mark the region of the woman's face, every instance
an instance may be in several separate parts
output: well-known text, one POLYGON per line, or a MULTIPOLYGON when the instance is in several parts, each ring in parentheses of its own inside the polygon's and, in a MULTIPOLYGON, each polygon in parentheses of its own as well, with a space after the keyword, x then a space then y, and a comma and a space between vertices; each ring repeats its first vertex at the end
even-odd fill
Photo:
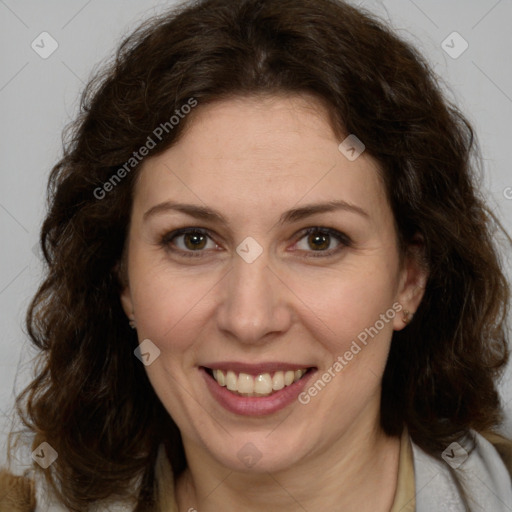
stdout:
POLYGON ((231 469, 275 471, 329 452, 339 443, 378 429, 381 383, 393 331, 404 328, 403 310, 415 311, 421 299, 424 276, 412 258, 400 266, 393 216, 374 160, 364 153, 352 162, 338 148, 341 142, 330 128, 325 109, 311 97, 238 98, 196 108, 187 131, 175 146, 144 162, 136 185, 128 240, 128 285, 121 297, 127 315, 136 319, 138 338, 142 344, 147 373, 156 393, 182 433, 187 456, 194 453, 231 469))

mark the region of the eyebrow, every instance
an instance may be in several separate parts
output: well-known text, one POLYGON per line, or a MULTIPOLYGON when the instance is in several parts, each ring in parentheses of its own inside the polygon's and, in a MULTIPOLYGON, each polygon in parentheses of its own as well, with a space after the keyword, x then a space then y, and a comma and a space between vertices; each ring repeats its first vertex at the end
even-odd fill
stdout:
MULTIPOLYGON (((323 213, 341 210, 359 215, 365 218, 369 218, 369 214, 361 208, 345 201, 339 200, 308 205, 299 208, 295 208, 283 213, 280 218, 277 224, 281 225, 289 223, 297 222, 313 215, 323 213)), ((229 222, 216 210, 203 206, 165 201, 152 207, 143 214, 143 221, 145 222, 151 217, 160 213, 171 211, 177 211, 201 220, 215 222, 224 226, 228 226, 229 222)))

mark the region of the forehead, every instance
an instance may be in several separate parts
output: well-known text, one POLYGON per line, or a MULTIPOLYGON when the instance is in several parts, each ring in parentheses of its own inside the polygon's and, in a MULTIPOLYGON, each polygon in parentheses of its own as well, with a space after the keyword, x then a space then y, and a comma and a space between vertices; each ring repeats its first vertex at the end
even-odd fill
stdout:
POLYGON ((353 203, 357 202, 367 205, 378 215, 380 210, 386 206, 385 192, 376 161, 364 153, 354 161, 349 161, 338 149, 341 139, 333 132, 325 106, 313 97, 294 96, 290 97, 257 97, 232 99, 197 107, 189 119, 187 129, 176 144, 159 155, 148 159, 142 165, 136 191, 136 202, 148 205, 160 201, 185 197, 189 200, 233 209, 240 206, 263 214, 262 208, 286 207, 299 203, 342 199, 353 203))

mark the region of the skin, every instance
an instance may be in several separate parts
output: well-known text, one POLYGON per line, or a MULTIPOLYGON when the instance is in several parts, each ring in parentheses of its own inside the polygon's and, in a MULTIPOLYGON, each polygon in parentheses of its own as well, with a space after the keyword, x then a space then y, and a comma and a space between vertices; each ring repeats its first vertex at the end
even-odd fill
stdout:
POLYGON ((423 295, 426 277, 414 252, 400 264, 394 220, 375 161, 365 152, 352 163, 337 149, 341 141, 330 126, 325 108, 315 99, 309 96, 234 98, 196 108, 183 136, 175 146, 144 162, 135 187, 126 261, 128 283, 121 296, 126 315, 136 321, 139 341, 149 338, 162 353, 146 370, 155 391, 182 433, 188 467, 177 483, 177 501, 181 512, 193 507, 202 512, 239 510, 256 511, 336 510, 366 512, 388 511, 393 503, 398 469, 399 439, 386 437, 379 427, 381 382, 393 331, 405 328, 402 314, 397 314, 307 406, 296 402, 275 414, 248 418, 225 411, 211 396, 197 367, 208 362, 233 360, 246 362, 283 361, 317 367, 319 376, 350 348, 352 341, 396 303, 414 313, 423 295), (321 213, 280 225, 277 220, 289 209, 339 199, 365 210, 366 215, 343 209, 321 213), (144 218, 144 212, 168 200, 216 209, 227 221, 226 225, 167 209, 144 218), (161 245, 161 239, 174 230, 186 227, 203 228, 212 234, 199 251, 191 249, 183 236, 161 245), (348 246, 331 237, 321 249, 302 232, 309 227, 332 228, 351 238, 348 246), (237 246, 250 235, 264 252, 250 265, 236 253, 237 246), (256 446, 262 458, 250 469, 236 455, 249 442, 256 446), (180 255, 180 250, 199 253, 198 258, 180 255))

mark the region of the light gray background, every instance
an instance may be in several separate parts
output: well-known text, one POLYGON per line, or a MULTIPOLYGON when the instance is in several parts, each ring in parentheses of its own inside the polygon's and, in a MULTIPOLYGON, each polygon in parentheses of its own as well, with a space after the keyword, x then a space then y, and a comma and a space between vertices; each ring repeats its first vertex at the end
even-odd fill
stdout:
MULTIPOLYGON (((31 359, 35 353, 28 342, 23 325, 25 311, 41 277, 41 265, 35 246, 45 209, 45 190, 48 173, 61 154, 61 131, 76 114, 79 94, 97 63, 112 55, 120 40, 142 20, 175 3, 134 0, 72 1, 0 0, 0 41, 1 45, 0 90, 1 121, 0 126, 0 229, 1 241, 0 272, 0 443, 4 446, 7 431, 11 428, 13 397, 26 384, 31 373, 31 359), (46 59, 41 58, 30 46, 42 32, 48 32, 58 43, 58 49, 46 59)), ((493 209, 512 233, 512 176, 510 169, 512 158, 510 121, 512 117, 512 0, 365 0, 356 3, 387 19, 402 37, 413 42, 428 58, 437 73, 448 85, 448 97, 456 101, 476 128, 485 161, 484 188, 493 209), (442 42, 455 30, 468 42, 469 48, 455 60, 442 49, 442 42)), ((512 437, 512 405, 511 372, 510 367, 500 385, 508 417, 504 432, 512 437)), ((510 277, 510 248, 505 254, 510 277)), ((448 40, 448 44, 460 50, 460 42, 448 40)), ((0 464, 6 454, 1 449, 0 464)))

